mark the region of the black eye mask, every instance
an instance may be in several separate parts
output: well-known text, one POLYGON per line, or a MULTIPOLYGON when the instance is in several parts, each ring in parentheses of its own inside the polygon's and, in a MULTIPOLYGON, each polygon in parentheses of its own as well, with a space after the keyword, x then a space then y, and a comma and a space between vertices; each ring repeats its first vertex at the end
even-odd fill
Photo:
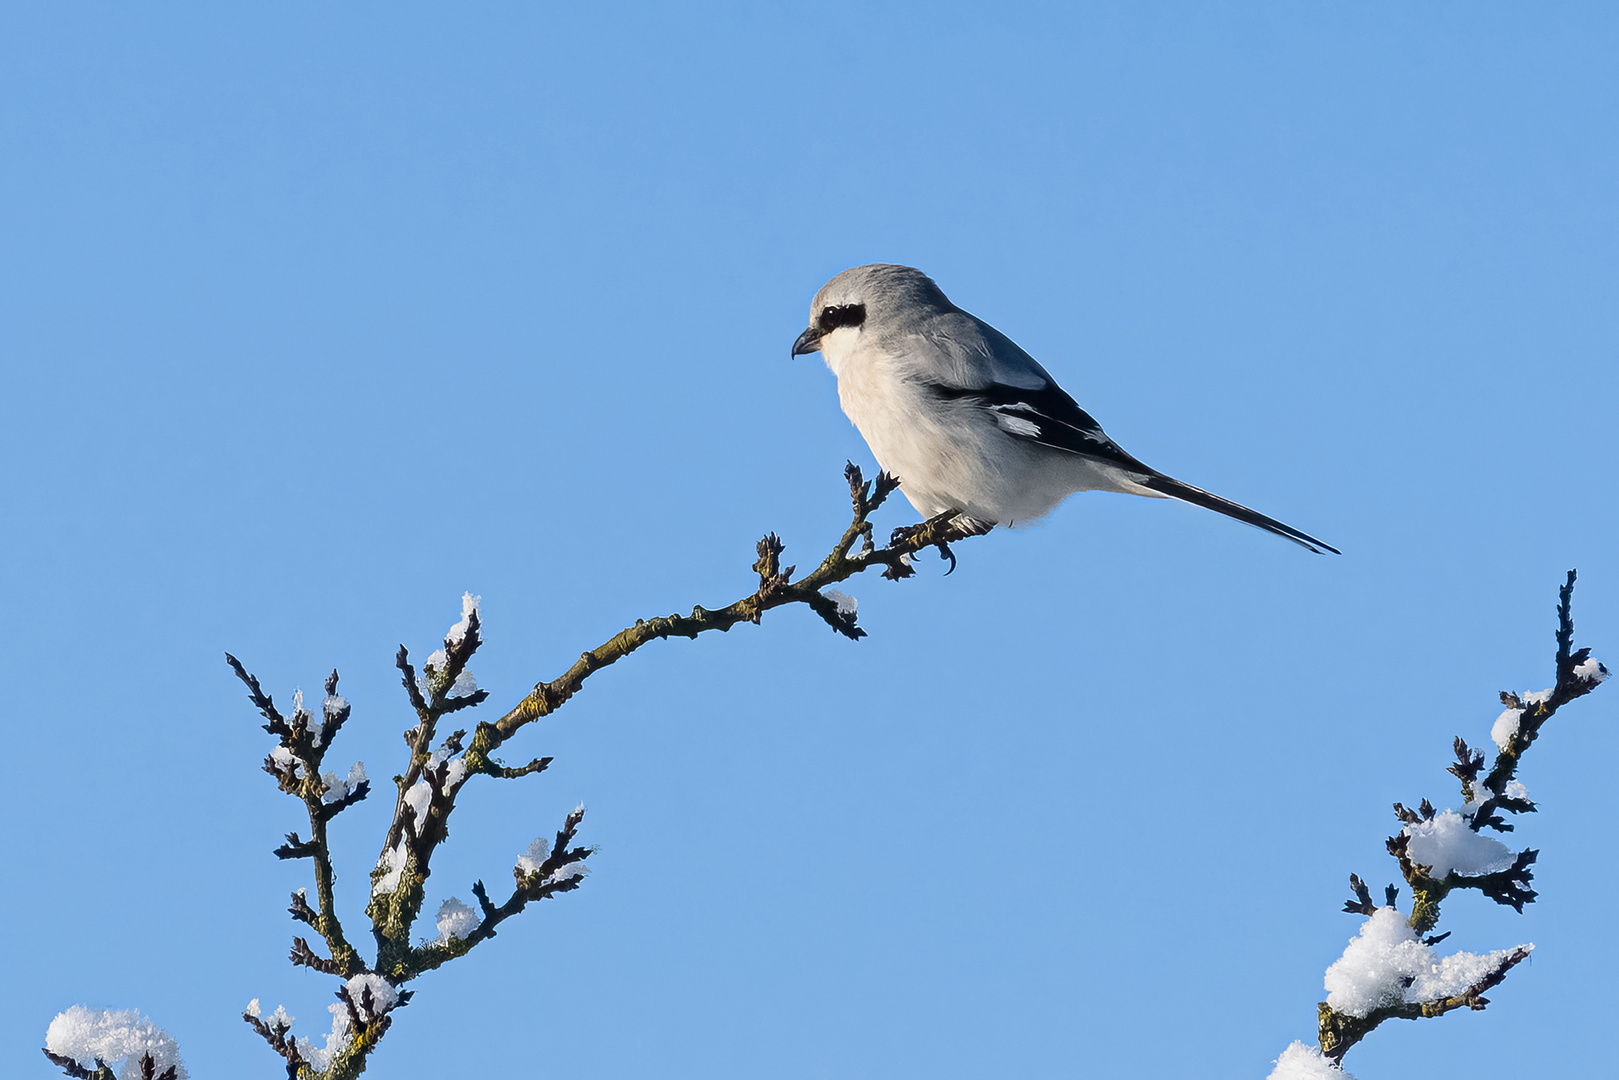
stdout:
POLYGON ((866 313, 865 304, 854 304, 826 307, 820 314, 818 329, 823 335, 843 327, 859 327, 865 321, 866 313))

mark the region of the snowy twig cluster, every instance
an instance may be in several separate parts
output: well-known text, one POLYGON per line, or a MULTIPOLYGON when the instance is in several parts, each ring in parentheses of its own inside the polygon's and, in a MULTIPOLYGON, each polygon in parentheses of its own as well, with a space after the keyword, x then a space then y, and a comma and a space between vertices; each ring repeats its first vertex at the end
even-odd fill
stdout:
POLYGON ((1434 935, 1442 901, 1453 891, 1471 889, 1519 912, 1536 898, 1531 867, 1539 853, 1533 848, 1514 851, 1481 831, 1512 832, 1514 827, 1499 813, 1522 814, 1537 811, 1517 773, 1521 758, 1559 707, 1594 690, 1610 673, 1587 649, 1574 650, 1571 605, 1575 573, 1570 571, 1559 595, 1555 686, 1542 692, 1500 694, 1506 708, 1494 725, 1495 760, 1486 772, 1484 755, 1457 736, 1453 745, 1456 761, 1447 769, 1461 783, 1461 809, 1438 810, 1425 798, 1415 811, 1395 802, 1394 811, 1403 828, 1386 843, 1413 895, 1409 913, 1397 909, 1399 888, 1388 884, 1380 906, 1358 874, 1350 874, 1351 897, 1342 910, 1368 917, 1343 954, 1325 973, 1327 1000, 1318 1004, 1318 1050, 1295 1042, 1280 1058, 1270 1080, 1344 1080, 1341 1061, 1348 1050, 1386 1020, 1436 1017, 1460 1008, 1481 1010, 1489 1003, 1485 995, 1533 951, 1532 943, 1480 954, 1461 952, 1440 956, 1434 947, 1450 934, 1434 935))
POLYGON ((302 888, 293 894, 289 914, 318 933, 327 948, 323 956, 303 937, 294 937, 290 961, 342 979, 324 1045, 290 1035, 294 1019, 280 1008, 266 1019, 255 999, 242 1017, 283 1058, 290 1078, 337 1080, 357 1076, 391 1024, 393 1012, 412 998, 403 985, 492 937, 495 925, 534 901, 578 888, 592 849, 572 845, 584 814, 581 806, 568 815, 549 858, 538 868, 521 856, 515 862, 512 898, 498 908, 489 901, 482 881, 472 887, 484 909, 481 916, 453 897, 442 903, 437 921, 438 936, 412 943, 413 930, 421 914, 433 855, 448 836, 448 822, 464 784, 476 774, 513 778, 542 772, 551 760, 545 757, 513 769, 465 745, 466 729, 438 737, 439 722, 488 698, 466 666, 481 644, 479 598, 465 595, 461 617, 417 673, 403 645, 395 658, 416 724, 404 733, 410 756, 404 774, 396 777, 396 803, 371 879, 370 918, 375 958, 368 964, 347 938, 334 906, 327 823, 370 793, 362 763, 355 763, 345 776, 321 771, 324 755, 351 709, 337 693, 337 672, 329 676, 319 718, 304 708, 301 694, 295 695, 291 718, 283 717, 255 678, 234 657, 226 656, 278 743, 263 764, 282 790, 304 802, 311 832, 307 841, 292 832, 274 854, 283 859, 312 859, 316 890, 314 904, 302 888))
MULTIPOLYGON (((324 1045, 291 1034, 295 1018, 280 1007, 266 1017, 256 998, 241 1016, 285 1062, 291 1080, 348 1080, 364 1071, 369 1056, 412 993, 404 984, 470 951, 529 903, 579 888, 594 849, 575 845, 585 808, 575 807, 551 839, 535 839, 515 862, 512 894, 498 905, 480 880, 471 886, 477 909, 451 896, 436 910, 435 936, 411 941, 425 901, 425 882, 462 788, 475 774, 509 779, 540 773, 552 762, 547 756, 510 768, 493 756, 521 727, 565 705, 589 675, 657 639, 759 623, 765 610, 802 602, 837 632, 855 640, 862 637, 855 598, 828 587, 874 567, 891 581, 913 576, 912 556, 932 546, 955 567, 950 543, 986 532, 986 526, 951 512, 893 532, 886 547, 876 547, 870 517, 899 486, 887 473, 868 483, 852 462, 845 471, 854 514, 836 545, 811 574, 794 581, 794 566, 781 567, 782 542, 772 533, 757 544, 758 589, 724 608, 640 620, 582 657, 556 680, 541 683, 498 720, 438 737, 439 721, 487 699, 466 665, 481 644, 478 597, 464 596, 462 616, 418 673, 402 645, 395 660, 416 722, 405 734, 410 762, 396 782, 397 802, 372 875, 369 917, 375 953, 369 964, 347 937, 335 907, 327 824, 371 792, 362 762, 342 773, 323 770, 324 758, 352 710, 338 691, 337 671, 328 676, 318 716, 296 692, 290 717, 282 714, 257 680, 233 655, 226 658, 277 743, 262 765, 283 791, 305 804, 310 835, 288 834, 274 853, 281 859, 310 859, 316 896, 301 888, 291 896, 290 915, 320 935, 324 956, 302 936, 292 939, 291 962, 341 979, 324 1045)), ((186 1080, 173 1039, 135 1012, 97 1012, 77 1006, 52 1022, 45 1053, 70 1076, 112 1080, 111 1060, 126 1062, 118 1080, 186 1080)))

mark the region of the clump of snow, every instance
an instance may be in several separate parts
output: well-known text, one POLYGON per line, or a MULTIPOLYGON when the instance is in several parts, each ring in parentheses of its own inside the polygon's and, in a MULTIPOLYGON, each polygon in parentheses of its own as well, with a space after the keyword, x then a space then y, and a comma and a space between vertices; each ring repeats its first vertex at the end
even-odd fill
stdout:
MULTIPOLYGON (((425 697, 431 697, 434 683, 440 681, 447 666, 447 655, 444 649, 440 649, 431 654, 424 664, 423 671, 417 680, 418 688, 425 697), (430 667, 435 676, 430 678, 428 672, 430 667)), ((465 697, 475 693, 477 689, 476 678, 470 671, 463 669, 456 679, 447 696, 452 697, 465 697)))
POLYGON ((1518 733, 1521 718, 1524 710, 1520 708, 1507 708, 1496 719, 1491 730, 1491 738, 1500 751, 1507 749, 1511 741, 1518 733))
POLYGON ((470 619, 473 613, 478 611, 482 596, 474 596, 469 592, 465 592, 462 599, 462 615, 460 620, 453 625, 446 636, 446 641, 451 644, 458 644, 463 641, 466 633, 470 626, 470 619))
POLYGON ((303 693, 301 688, 294 691, 293 704, 293 712, 295 715, 299 713, 305 712, 305 706, 303 693))
POLYGON ((525 875, 537 872, 550 853, 550 842, 544 838, 535 838, 528 846, 524 853, 518 857, 516 865, 525 875))
POLYGON ((186 1080, 188 1073, 183 1064, 174 1037, 135 1010, 95 1010, 76 1005, 54 1017, 47 1030, 46 1046, 52 1053, 72 1058, 84 1069, 95 1069, 97 1058, 114 1065, 122 1059, 124 1066, 117 1072, 121 1080, 129 1080, 141 1076, 140 1059, 149 1053, 160 1073, 173 1065, 178 1080, 186 1080))
POLYGON ((589 872, 589 868, 583 860, 575 860, 561 866, 545 879, 544 884, 548 885, 565 883, 580 878, 589 872))
POLYGON ((1275 1062, 1276 1068, 1268 1075, 1267 1080, 1356 1080, 1353 1076, 1323 1056, 1317 1047, 1307 1045, 1301 1041, 1294 1041, 1275 1062))
POLYGON ((382 873, 373 881, 372 896, 392 893, 398 886, 407 861, 406 838, 402 836, 395 847, 384 851, 377 864, 377 869, 382 873))
MULTIPOLYGON (((1462 807, 1460 813, 1466 819, 1474 818, 1484 802, 1493 797, 1492 793, 1480 780, 1475 780, 1471 785, 1473 796, 1462 807)), ((1502 794, 1505 798, 1530 801, 1530 795, 1525 785, 1515 779, 1506 784, 1502 794)))
MULTIPOLYGON (((271 1014, 266 1023, 273 1027, 280 1024, 290 1028, 294 1022, 296 1018, 285 1011, 284 1006, 278 1005, 275 1012, 271 1014)), ((255 1019, 261 1018, 261 1011, 260 1000, 256 998, 251 1000, 244 1012, 255 1019)))
POLYGON ((439 933, 436 943, 446 943, 451 940, 462 939, 468 936, 476 927, 480 921, 478 914, 470 907, 453 896, 442 903, 437 913, 436 924, 439 933))
POLYGON ((346 1040, 348 1023, 345 1008, 339 1003, 328 1007, 334 1015, 332 1033, 328 1035, 324 1048, 317 1045, 306 1037, 297 1037, 296 1043, 300 1056, 311 1064, 319 1072, 324 1072, 329 1067, 332 1056, 341 1050, 346 1040), (338 1031, 340 1024, 342 1029, 338 1031))
POLYGON ((293 753, 290 749, 284 746, 278 746, 273 748, 269 756, 282 772, 291 772, 295 778, 301 780, 305 778, 306 772, 305 766, 293 753))
POLYGON ((1453 871, 1463 876, 1472 877, 1496 872, 1510 867, 1515 861, 1515 854, 1499 841, 1481 835, 1470 828, 1465 818, 1454 810, 1446 809, 1430 820, 1407 825, 1403 831, 1410 839, 1406 854, 1416 863, 1432 867, 1431 876, 1440 881, 1453 871))
POLYGON ((446 797, 453 795, 466 777, 467 767, 464 758, 459 758, 451 762, 445 776, 442 792, 446 797))
POLYGON ((1607 679, 1610 673, 1606 667, 1594 657, 1590 657, 1575 667, 1573 672, 1576 677, 1593 681, 1599 684, 1607 679))
POLYGON ((321 775, 327 789, 322 798, 324 803, 332 803, 346 797, 357 789, 360 784, 366 782, 366 775, 363 762, 355 762, 351 767, 346 779, 341 779, 335 771, 329 771, 321 775))
POLYGON ((841 615, 852 616, 857 614, 858 602, 855 598, 838 590, 826 590, 823 595, 836 605, 837 612, 841 615))
POLYGON ((317 1071, 325 1071, 329 1066, 333 1057, 344 1049, 350 1038, 350 1023, 346 1007, 340 1002, 327 1006, 333 1017, 331 1030, 327 1036, 324 1046, 318 1046, 311 1040, 305 1037, 297 1037, 296 1042, 300 1055, 312 1064, 317 1071))
POLYGON ((398 1001, 398 990, 381 976, 370 973, 362 973, 349 978, 345 984, 350 998, 363 1021, 381 1017, 391 1010, 398 1001), (365 990, 370 990, 371 1005, 368 1010, 363 1003, 365 990))
POLYGON ((327 695, 322 702, 322 716, 316 723, 316 730, 317 742, 325 742, 327 725, 335 723, 337 719, 348 707, 348 703, 344 697, 336 695, 327 695))
POLYGON ((417 676, 417 685, 424 697, 431 697, 433 680, 430 676, 430 672, 441 673, 445 668, 447 657, 445 650, 439 649, 430 654, 423 664, 421 673, 417 676))
POLYGON ((427 818, 433 792, 433 784, 424 776, 420 776, 406 793, 404 799, 415 815, 416 830, 420 833, 427 818))
POLYGON ((1323 981, 1328 993, 1327 1004, 1338 1012, 1362 1018, 1379 1008, 1404 1003, 1430 1002, 1461 994, 1496 969, 1511 950, 1498 950, 1486 954, 1456 953, 1442 958, 1411 929, 1402 913, 1392 908, 1380 908, 1368 918, 1341 957, 1328 968, 1323 981))

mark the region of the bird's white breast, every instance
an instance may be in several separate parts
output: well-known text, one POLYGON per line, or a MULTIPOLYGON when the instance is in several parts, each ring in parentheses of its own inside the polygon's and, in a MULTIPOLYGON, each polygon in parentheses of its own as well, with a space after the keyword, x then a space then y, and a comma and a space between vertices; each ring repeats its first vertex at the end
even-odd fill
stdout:
POLYGON ((909 457, 905 449, 915 438, 909 427, 915 416, 917 388, 905 380, 894 357, 874 346, 861 344, 859 331, 853 328, 841 328, 821 338, 821 348, 824 359, 836 377, 841 407, 867 441, 880 464, 891 472, 896 472, 897 460, 909 457))
POLYGON ((837 378, 840 405, 867 442, 882 468, 904 479, 906 475, 919 476, 925 472, 921 458, 929 452, 928 426, 920 415, 919 386, 905 378, 901 361, 873 344, 863 343, 858 329, 842 327, 821 339, 823 357, 837 378))
POLYGON ((854 328, 841 328, 821 338, 823 358, 837 378, 840 405, 862 435, 882 468, 900 479, 903 492, 920 513, 929 515, 956 508, 993 522, 990 505, 978 495, 986 490, 983 462, 988 448, 981 443, 969 409, 932 397, 914 375, 914 361, 882 349, 854 328))
POLYGON ((956 509, 980 520, 1002 524, 1026 523, 1042 516, 1071 492, 1086 488, 1117 489, 1108 478, 1094 472, 1084 459, 1015 440, 998 427, 993 413, 968 400, 949 400, 928 389, 920 378, 917 358, 884 349, 859 329, 845 327, 825 335, 820 342, 823 358, 837 379, 841 407, 865 439, 881 467, 901 481, 901 489, 920 514, 931 515, 956 509))

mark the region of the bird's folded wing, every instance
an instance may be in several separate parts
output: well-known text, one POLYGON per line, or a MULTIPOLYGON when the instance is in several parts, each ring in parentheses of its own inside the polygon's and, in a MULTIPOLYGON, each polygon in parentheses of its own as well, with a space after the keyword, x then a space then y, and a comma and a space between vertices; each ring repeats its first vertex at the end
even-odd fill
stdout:
POLYGON ((1102 460, 1149 475, 1155 472, 1124 451, 1107 436, 1098 423, 1055 383, 1048 380, 1042 388, 1030 389, 994 383, 978 388, 961 389, 935 385, 929 388, 941 398, 966 401, 988 412, 1001 430, 1014 437, 1058 450, 1102 460))

